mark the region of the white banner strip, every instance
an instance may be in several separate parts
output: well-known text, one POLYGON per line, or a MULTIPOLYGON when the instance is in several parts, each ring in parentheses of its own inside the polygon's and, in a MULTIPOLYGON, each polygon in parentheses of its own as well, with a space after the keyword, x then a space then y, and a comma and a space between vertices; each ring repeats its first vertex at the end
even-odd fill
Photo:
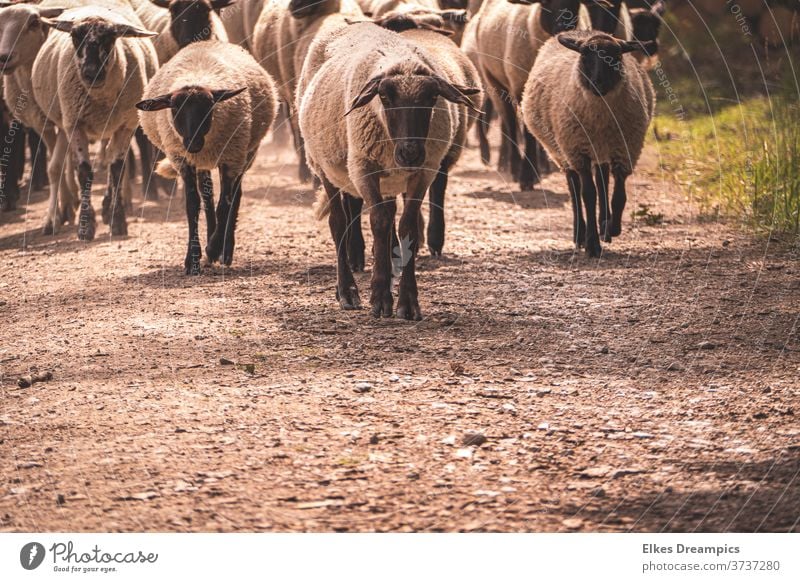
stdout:
POLYGON ((294 581, 299 580, 360 582, 426 580, 467 582, 555 580, 683 580, 722 579, 758 581, 800 580, 800 537, 796 534, 61 534, 0 534, 0 577, 1 581, 87 579, 123 581, 162 580, 265 580, 294 581))

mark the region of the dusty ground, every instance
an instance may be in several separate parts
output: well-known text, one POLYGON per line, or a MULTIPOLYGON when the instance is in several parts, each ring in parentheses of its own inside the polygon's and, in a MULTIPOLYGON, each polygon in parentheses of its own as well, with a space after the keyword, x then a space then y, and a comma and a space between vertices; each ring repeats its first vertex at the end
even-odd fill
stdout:
MULTIPOLYGON (((423 250, 419 276, 424 322, 374 321, 367 312, 340 312, 334 297, 334 254, 326 224, 313 221, 309 188, 296 186, 291 156, 279 156, 266 146, 246 184, 234 269, 212 268, 196 279, 182 275, 186 233, 182 196, 137 205, 128 239, 112 241, 103 225, 95 243, 81 244, 70 227, 55 238, 38 234, 46 202, 38 192, 24 209, 0 218, 0 531, 339 530, 348 531, 464 530, 515 531, 797 531, 800 517, 800 331, 800 262, 785 241, 754 240, 731 226, 703 223, 658 169, 657 152, 650 150, 631 186, 629 210, 644 202, 666 218, 659 226, 634 225, 626 211, 625 231, 598 262, 570 249, 571 215, 562 177, 550 176, 538 192, 521 193, 469 153, 450 182, 446 258, 434 261, 423 250), (33 370, 52 372, 53 379, 20 390, 17 379, 33 370)), ((357 277, 364 300, 368 297, 368 272, 357 277)))

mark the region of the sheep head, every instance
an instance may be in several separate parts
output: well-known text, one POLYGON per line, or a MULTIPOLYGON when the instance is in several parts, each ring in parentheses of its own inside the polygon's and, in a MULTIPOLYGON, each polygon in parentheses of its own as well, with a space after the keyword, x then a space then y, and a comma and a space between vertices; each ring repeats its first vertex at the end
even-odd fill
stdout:
MULTIPOLYGON (((544 31, 551 35, 555 35, 561 32, 574 30, 577 25, 581 0, 507 0, 513 4, 520 4, 527 5, 540 4, 540 24, 544 31)), ((603 2, 606 0, 597 0, 603 2)))
POLYGON ((31 65, 46 37, 48 28, 43 22, 42 18, 55 18, 63 12, 64 8, 43 8, 34 4, 12 3, 0 3, 0 74, 10 74, 21 65, 31 65))
POLYGON ((630 13, 634 39, 644 43, 652 41, 651 52, 646 52, 647 56, 651 57, 656 55, 658 51, 658 43, 657 39, 660 29, 662 17, 666 9, 663 0, 659 0, 658 2, 654 3, 650 9, 643 8, 635 9, 630 9, 630 13))
POLYGON ((288 8, 292 17, 299 19, 306 18, 313 15, 319 11, 323 3, 319 0, 290 0, 288 8))
POLYGON ((91 16, 75 20, 58 20, 42 19, 48 26, 56 30, 70 34, 75 50, 75 60, 80 73, 81 82, 88 88, 98 88, 104 85, 108 70, 114 66, 116 62, 115 44, 117 39, 125 37, 132 38, 152 37, 158 34, 132 25, 110 21, 98 16, 91 16))
POLYGON ((178 45, 181 49, 191 43, 210 39, 213 31, 212 12, 221 13, 222 9, 233 4, 235 0, 149 0, 155 5, 168 10, 170 14, 170 32, 178 45))
POLYGON ((143 111, 157 111, 167 109, 171 110, 173 126, 182 139, 183 146, 187 152, 194 154, 199 153, 205 145, 205 138, 211 129, 213 118, 213 109, 219 103, 235 97, 244 91, 246 87, 235 89, 213 89, 197 86, 188 86, 171 93, 144 100, 136 104, 136 108, 143 111))
POLYGON ((394 146, 394 158, 398 166, 406 168, 419 168, 425 163, 425 142, 428 135, 433 109, 439 97, 475 109, 468 96, 481 92, 479 88, 457 86, 430 71, 422 70, 415 70, 410 73, 402 71, 381 73, 369 80, 359 91, 345 115, 349 115, 353 111, 369 104, 377 95, 380 99, 386 130, 394 146))
POLYGON ((622 56, 626 53, 637 51, 646 52, 649 48, 648 43, 643 43, 636 41, 625 41, 617 39, 607 33, 592 31, 575 31, 557 35, 558 42, 568 49, 579 53, 580 80, 585 89, 596 96, 604 96, 617 87, 624 74, 622 56))

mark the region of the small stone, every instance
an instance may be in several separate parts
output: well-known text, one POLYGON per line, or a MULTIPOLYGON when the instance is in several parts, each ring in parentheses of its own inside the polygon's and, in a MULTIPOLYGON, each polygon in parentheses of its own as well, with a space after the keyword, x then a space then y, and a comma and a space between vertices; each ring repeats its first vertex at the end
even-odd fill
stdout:
POLYGON ((235 363, 234 361, 224 357, 220 357, 219 362, 222 365, 234 365, 235 363))
POLYGON ((562 520, 562 524, 566 529, 573 530, 577 530, 582 528, 583 524, 583 520, 578 518, 569 518, 562 520))
POLYGON ((537 427, 538 430, 549 430, 550 426, 548 422, 541 422, 537 427))
POLYGON ((480 446, 488 441, 487 440, 486 436, 480 432, 474 431, 467 431, 464 435, 462 440, 462 444, 466 446, 480 446))
POLYGON ((379 438, 377 434, 374 434, 370 437, 369 444, 373 445, 377 445, 379 442, 379 438))
POLYGON ((354 391, 358 393, 366 393, 372 390, 372 384, 368 382, 357 382, 354 387, 354 391))
POLYGON ((682 365, 676 362, 673 362, 668 365, 666 369, 667 371, 676 372, 683 371, 684 369, 682 365))
POLYGON ((597 466, 585 469, 580 473, 581 477, 588 478, 601 478, 606 476, 612 471, 612 467, 608 466, 597 466))
POLYGON ((456 452, 456 456, 460 458, 471 458, 473 455, 473 450, 469 448, 461 448, 463 449, 458 449, 456 452))
POLYGON ((607 354, 609 353, 609 349, 608 346, 603 346, 599 348, 598 352, 601 354, 607 354))
POLYGON ((63 494, 59 493, 56 498, 56 502, 57 506, 61 507, 65 504, 66 500, 63 494))
POLYGON ((698 348, 702 350, 711 350, 716 348, 717 346, 713 342, 707 341, 703 341, 698 344, 698 348))
POLYGON ((398 375, 394 374, 393 374, 389 376, 389 382, 394 383, 399 382, 400 378, 398 375))

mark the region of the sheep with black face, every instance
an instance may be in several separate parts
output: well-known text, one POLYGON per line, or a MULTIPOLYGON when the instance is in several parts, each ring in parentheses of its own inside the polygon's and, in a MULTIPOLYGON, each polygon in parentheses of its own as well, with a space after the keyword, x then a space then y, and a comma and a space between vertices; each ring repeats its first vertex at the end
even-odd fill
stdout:
POLYGON ((600 227, 606 242, 621 233, 621 222, 626 200, 625 181, 635 167, 643 147, 646 132, 652 118, 655 102, 654 89, 646 73, 631 53, 648 49, 637 41, 623 41, 600 31, 562 33, 542 48, 525 87, 522 103, 522 112, 526 126, 543 145, 550 156, 566 174, 573 205, 575 244, 585 247, 590 257, 600 256, 601 249, 597 220, 597 192, 609 179, 600 172, 596 184, 592 174, 593 165, 612 172, 615 182, 610 211, 605 201, 600 208, 600 227), (583 219, 582 203, 587 209, 583 219))
POLYGON ((336 31, 324 50, 328 57, 309 81, 304 77, 314 71, 305 68, 301 82, 306 88, 299 105, 300 128, 306 141, 310 165, 324 186, 318 201, 318 218, 329 214, 329 224, 337 250, 337 297, 343 310, 361 307, 358 293, 348 261, 345 245, 348 223, 341 198, 343 193, 362 198, 369 207, 374 259, 370 302, 374 317, 393 316, 393 300, 391 288, 393 255, 399 255, 402 270, 396 316, 411 320, 421 320, 415 269, 415 255, 421 239, 419 219, 422 200, 453 144, 459 126, 457 109, 460 105, 473 106, 468 96, 480 93, 480 87, 459 86, 448 81, 427 50, 402 36, 369 23, 358 23, 336 31), (396 195, 404 195, 405 203, 398 230, 399 249, 393 249, 392 242, 396 209, 396 195))
POLYGON ((32 93, 38 106, 58 129, 57 141, 51 152, 49 170, 51 181, 50 209, 54 208, 59 189, 58 182, 69 150, 76 164, 81 192, 78 235, 81 240, 92 240, 95 235, 95 217, 90 198, 94 172, 88 144, 97 141, 105 145, 100 158, 109 164, 109 188, 103 202, 103 220, 111 225, 111 235, 127 235, 127 226, 121 192, 125 161, 131 139, 137 127, 137 118, 134 106, 158 65, 157 56, 150 39, 155 33, 145 30, 129 5, 119 5, 109 2, 108 7, 86 6, 65 11, 55 20, 43 19, 53 29, 36 57, 32 73, 32 93))
POLYGON ((205 211, 207 230, 206 261, 211 264, 221 259, 224 265, 231 266, 235 245, 235 229, 242 192, 242 179, 254 160, 259 145, 275 118, 277 106, 274 81, 252 57, 238 45, 212 40, 194 43, 183 49, 156 74, 146 88, 143 100, 137 104, 141 126, 148 137, 168 157, 159 166, 159 171, 170 176, 179 173, 184 183, 189 231, 188 247, 184 263, 185 274, 199 274, 201 253, 198 224, 201 195, 205 211), (210 172, 218 168, 222 189, 215 213, 210 172))
POLYGON ((498 169, 510 172, 519 182, 521 190, 530 190, 538 180, 539 170, 537 162, 539 147, 528 131, 523 131, 523 145, 524 157, 520 156, 518 141, 518 120, 517 107, 521 99, 524 86, 541 46, 553 35, 582 26, 589 26, 587 22, 581 23, 581 0, 486 0, 469 23, 465 36, 469 36, 468 54, 477 59, 476 65, 481 73, 487 93, 502 122, 501 144, 498 169))

